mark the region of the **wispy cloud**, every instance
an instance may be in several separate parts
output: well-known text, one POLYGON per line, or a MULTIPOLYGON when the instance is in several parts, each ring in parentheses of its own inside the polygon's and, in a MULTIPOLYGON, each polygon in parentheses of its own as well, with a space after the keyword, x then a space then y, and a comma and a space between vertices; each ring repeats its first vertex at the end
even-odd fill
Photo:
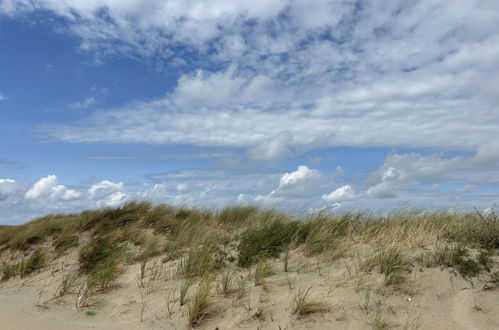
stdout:
POLYGON ((95 104, 96 103, 96 99, 92 96, 85 98, 83 101, 79 102, 71 103, 70 106, 71 108, 80 109, 86 109, 95 104))

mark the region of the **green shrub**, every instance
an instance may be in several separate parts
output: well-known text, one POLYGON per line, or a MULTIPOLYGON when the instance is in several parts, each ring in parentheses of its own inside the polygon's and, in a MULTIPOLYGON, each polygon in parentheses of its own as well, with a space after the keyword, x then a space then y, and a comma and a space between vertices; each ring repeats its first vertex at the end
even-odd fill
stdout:
POLYGON ((96 268, 98 264, 106 262, 108 259, 117 258, 120 251, 118 246, 112 241, 110 237, 106 236, 107 237, 101 237, 95 238, 86 245, 81 248, 79 252, 79 257, 80 271, 87 274, 91 272, 96 268))
POLYGON ((457 268, 460 274, 464 277, 470 277, 478 275, 480 273, 481 269, 480 265, 475 260, 466 258, 463 258, 457 262, 457 268))
POLYGON ((417 256, 417 260, 422 266, 431 267, 439 265, 447 267, 456 268, 463 277, 472 277, 478 275, 482 269, 488 269, 491 265, 492 262, 488 253, 484 251, 480 252, 476 260, 471 257, 467 249, 461 245, 446 245, 442 247, 438 247, 434 252, 427 252, 423 255, 417 256))
POLYGON ((243 234, 243 235, 238 247, 239 252, 238 265, 242 267, 248 267, 262 258, 273 257, 278 257, 280 253, 287 249, 289 244, 295 236, 300 226, 294 222, 274 221, 269 224, 260 227, 247 229, 243 234))
POLYGON ((19 274, 19 268, 20 268, 18 264, 8 264, 4 262, 2 266, 2 281, 6 280, 19 274))
POLYGON ((20 274, 21 272, 21 277, 23 277, 32 273, 42 268, 45 263, 45 255, 43 252, 39 251, 35 251, 26 261, 22 263, 21 269, 20 274))

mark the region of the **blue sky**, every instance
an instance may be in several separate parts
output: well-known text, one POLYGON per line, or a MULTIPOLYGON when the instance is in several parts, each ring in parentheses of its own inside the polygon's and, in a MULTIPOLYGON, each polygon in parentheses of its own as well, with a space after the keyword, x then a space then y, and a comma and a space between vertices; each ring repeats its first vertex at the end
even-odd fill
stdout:
POLYGON ((441 1, 339 1, 273 0, 269 1, 195 0, 91 0, 0 0, 0 223, 19 223, 43 214, 119 205, 131 200, 141 199, 187 206, 219 208, 231 204, 253 204, 299 212, 322 209, 338 212, 354 210, 381 212, 407 207, 462 210, 489 209, 498 201, 499 172, 499 5, 492 1, 469 0, 441 1))

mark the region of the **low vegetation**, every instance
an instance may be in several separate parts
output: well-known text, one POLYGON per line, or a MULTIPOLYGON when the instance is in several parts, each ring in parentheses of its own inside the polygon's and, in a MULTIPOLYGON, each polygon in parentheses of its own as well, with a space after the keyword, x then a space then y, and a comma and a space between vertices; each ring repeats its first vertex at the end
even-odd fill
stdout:
POLYGON ((405 274, 410 271, 411 264, 404 254, 398 248, 384 248, 364 263, 363 268, 368 271, 377 268, 381 274, 384 274, 384 281, 385 285, 394 285, 402 283, 405 279, 405 274))
POLYGON ((325 301, 317 299, 310 299, 309 295, 311 288, 310 286, 307 290, 299 289, 297 293, 295 294, 292 307, 292 314, 295 314, 301 316, 309 314, 323 311, 327 311, 329 308, 328 304, 325 301))
MULTIPOLYGON (((94 306, 95 297, 119 286, 121 273, 130 264, 138 269, 138 287, 143 293, 145 307, 147 295, 154 289, 154 281, 161 278, 164 284, 173 277, 179 282, 166 290, 167 316, 181 311, 190 327, 198 327, 214 312, 215 296, 232 301, 233 306, 242 306, 260 321, 265 319, 262 305, 265 301, 265 295, 254 296, 252 291, 270 292, 268 283, 281 282, 283 287, 288 287, 293 301, 288 313, 300 316, 332 309, 325 301, 311 297, 311 289, 294 291, 297 277, 314 271, 325 292, 334 290, 334 285, 328 282, 329 275, 328 265, 341 259, 355 283, 355 293, 365 289, 368 294, 360 310, 373 311, 370 301, 371 286, 364 283, 366 277, 375 278, 383 294, 397 291, 407 293, 408 279, 428 267, 446 268, 467 280, 480 276, 488 281, 483 290, 496 290, 499 285, 499 274, 496 261, 499 250, 499 221, 493 213, 486 216, 475 212, 467 214, 409 211, 380 216, 357 213, 334 215, 321 212, 301 219, 277 211, 248 206, 233 206, 214 212, 208 210, 180 208, 167 205, 154 205, 144 202, 132 202, 121 207, 86 211, 76 214, 49 215, 19 226, 0 226, 0 272, 3 282, 18 276, 23 278, 34 274, 67 253, 78 254, 77 268, 63 275, 62 282, 54 293, 53 300, 75 293, 77 309, 94 306), (271 260, 280 258, 278 267, 271 260)), ((383 319, 379 305, 374 314, 369 315, 369 324, 376 329, 390 328, 394 325, 383 319)))
POLYGON ((13 264, 9 264, 4 262, 2 268, 2 280, 7 280, 12 277, 19 275, 22 278, 31 274, 37 271, 43 267, 46 261, 46 257, 44 253, 38 250, 34 251, 30 257, 18 263, 13 264))
POLYGON ((422 266, 429 267, 441 266, 454 268, 464 277, 472 277, 477 275, 482 271, 490 271, 493 262, 490 256, 492 252, 485 250, 480 251, 477 256, 473 257, 470 253, 469 249, 462 245, 456 244, 451 245, 438 246, 434 251, 428 251, 423 253, 416 257, 416 261, 422 266))
POLYGON ((205 318, 209 317, 212 313, 210 309, 215 302, 212 293, 212 280, 208 278, 201 282, 197 291, 192 301, 189 305, 187 311, 187 315, 188 325, 191 327, 195 327, 199 325, 205 318))

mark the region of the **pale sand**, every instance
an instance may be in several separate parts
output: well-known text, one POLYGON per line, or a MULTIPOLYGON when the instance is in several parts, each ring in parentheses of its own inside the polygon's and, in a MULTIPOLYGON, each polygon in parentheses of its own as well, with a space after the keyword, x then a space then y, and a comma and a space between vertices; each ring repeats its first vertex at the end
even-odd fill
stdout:
MULTIPOLYGON (((420 324, 419 329, 499 329, 499 290, 481 290, 488 277, 487 272, 469 282, 449 269, 433 268, 413 271, 408 277, 409 281, 399 290, 383 287, 382 282, 383 276, 375 272, 361 276, 355 276, 356 257, 344 258, 328 264, 320 263, 318 268, 315 258, 306 258, 296 251, 291 254, 289 272, 282 271, 282 260, 270 260, 275 274, 267 277, 264 286, 255 286, 252 276, 248 277, 248 271, 237 273, 236 277, 243 278, 250 292, 249 298, 237 299, 237 293, 226 296, 215 292, 216 302, 212 309, 213 315, 198 328, 206 329, 370 329, 378 303, 382 318, 401 329, 406 325, 420 324), (291 314, 293 298, 299 288, 310 288, 310 297, 323 300, 330 310, 299 317, 291 314), (366 291, 370 293, 366 308, 366 291)), ((119 286, 111 291, 97 296, 93 307, 78 310, 75 306, 76 294, 71 294, 48 302, 62 280, 63 273, 76 270, 76 249, 66 256, 58 259, 38 273, 22 279, 16 277, 0 284, 0 329, 10 330, 33 329, 187 329, 186 316, 187 305, 178 306, 178 293, 181 280, 176 274, 176 262, 161 263, 159 259, 150 260, 143 289, 138 284, 139 265, 127 266, 119 280, 119 286), (167 313, 166 294, 171 293, 175 300, 171 315, 167 313), (88 310, 95 311, 95 315, 87 315, 88 310), (143 321, 138 320, 143 309, 143 321), (156 279, 151 278, 156 270, 156 279)), ((192 297, 196 289, 196 284, 189 290, 188 297, 192 297)))

